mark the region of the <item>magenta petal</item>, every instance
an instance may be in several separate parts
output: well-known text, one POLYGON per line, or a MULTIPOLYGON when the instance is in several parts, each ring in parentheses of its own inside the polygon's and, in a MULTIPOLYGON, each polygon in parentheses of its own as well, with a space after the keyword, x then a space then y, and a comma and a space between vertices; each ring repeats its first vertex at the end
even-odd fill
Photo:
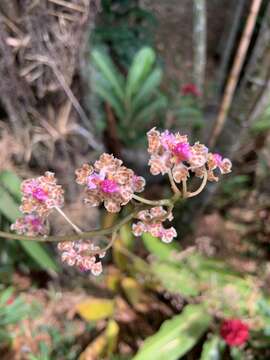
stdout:
POLYGON ((107 179, 106 179, 102 181, 100 187, 101 185, 101 190, 106 193, 114 193, 119 191, 119 187, 117 183, 115 181, 107 179))
POLYGON ((32 195, 35 199, 42 202, 47 200, 48 196, 48 193, 46 191, 39 187, 38 187, 33 190, 32 195))
POLYGON ((184 142, 177 143, 173 150, 174 153, 179 159, 180 160, 184 161, 189 159, 190 155, 191 155, 190 146, 188 143, 184 142))

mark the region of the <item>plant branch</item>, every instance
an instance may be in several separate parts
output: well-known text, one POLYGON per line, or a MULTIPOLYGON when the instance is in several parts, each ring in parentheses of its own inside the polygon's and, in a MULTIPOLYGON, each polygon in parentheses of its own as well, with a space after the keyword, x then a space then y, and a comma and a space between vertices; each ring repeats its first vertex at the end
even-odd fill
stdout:
POLYGON ((173 178, 173 177, 172 173, 171 168, 168 173, 168 175, 170 182, 172 190, 175 194, 177 194, 181 193, 176 184, 173 178))
POLYGON ((187 198, 188 197, 187 186, 187 181, 185 180, 182 181, 183 194, 183 198, 187 198))
POLYGON ((165 205, 166 206, 170 206, 172 202, 171 199, 166 199, 156 200, 149 200, 134 194, 133 195, 133 199, 145 204, 155 206, 161 206, 165 205))
POLYGON ((54 207, 59 213, 71 226, 75 231, 77 234, 81 234, 82 232, 82 230, 70 220, 66 214, 58 207, 54 207))
POLYGON ((138 213, 134 211, 128 215, 116 224, 114 226, 104 229, 97 229, 85 232, 78 234, 67 235, 55 236, 31 236, 21 235, 0 231, 0 237, 7 239, 11 239, 24 241, 47 242, 56 242, 75 241, 79 240, 88 239, 92 237, 97 236, 109 235, 119 230, 123 225, 127 223, 138 213))
POLYGON ((246 23, 240 41, 228 79, 225 89, 223 98, 220 107, 218 115, 210 135, 209 144, 212 148, 216 143, 218 138, 225 124, 228 115, 239 78, 246 56, 254 30, 256 23, 259 11, 261 6, 262 0, 253 0, 250 7, 250 11, 248 15, 246 23))
POLYGON ((202 192, 202 191, 205 187, 207 183, 208 177, 208 175, 206 169, 203 176, 203 178, 202 182, 200 186, 196 191, 189 193, 187 193, 187 196, 188 198, 196 196, 200 193, 202 192))

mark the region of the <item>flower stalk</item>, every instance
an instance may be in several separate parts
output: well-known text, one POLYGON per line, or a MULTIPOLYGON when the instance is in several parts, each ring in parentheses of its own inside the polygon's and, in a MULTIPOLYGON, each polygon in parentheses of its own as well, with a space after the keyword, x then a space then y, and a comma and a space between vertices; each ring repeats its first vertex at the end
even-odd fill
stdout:
POLYGON ((59 207, 55 207, 55 210, 58 211, 58 212, 66 221, 75 231, 77 234, 81 234, 82 232, 82 231, 78 226, 74 224, 71 220, 59 207))
POLYGON ((90 271, 94 275, 99 275, 102 271, 102 264, 101 259, 113 245, 121 227, 133 220, 132 229, 134 236, 141 236, 145 231, 167 243, 171 242, 177 235, 176 229, 172 226, 168 228, 167 223, 173 221, 173 210, 176 203, 184 198, 189 198, 199 195, 205 187, 208 181, 218 181, 215 171, 217 168, 222 174, 231 172, 231 163, 229 159, 224 159, 218 154, 211 154, 205 145, 197 143, 191 146, 186 135, 174 134, 167 131, 161 132, 153 129, 148 132, 148 146, 150 171, 152 175, 168 175, 172 192, 171 198, 156 200, 147 199, 138 195, 144 191, 145 179, 135 174, 133 170, 123 165, 122 161, 109 154, 103 154, 93 165, 85 164, 75 172, 77 184, 83 186, 85 193, 84 202, 91 207, 103 205, 108 212, 117 213, 126 205, 130 203, 134 205, 133 210, 111 227, 82 231, 65 213, 62 209, 64 202, 64 191, 51 172, 46 172, 44 176, 25 180, 21 187, 23 195, 20 209, 24 215, 10 227, 18 233, 11 233, 0 231, 0 238, 25 241, 48 242, 56 242, 63 262, 70 266, 75 266, 82 271, 90 271), (48 216, 56 210, 73 229, 75 233, 68 235, 48 235, 48 216), (201 184, 195 192, 188 192, 187 183, 191 173, 202 180, 201 184), (96 239, 102 237, 109 239, 107 245, 102 248, 94 244, 96 239), (183 185, 180 191, 177 184, 183 185))

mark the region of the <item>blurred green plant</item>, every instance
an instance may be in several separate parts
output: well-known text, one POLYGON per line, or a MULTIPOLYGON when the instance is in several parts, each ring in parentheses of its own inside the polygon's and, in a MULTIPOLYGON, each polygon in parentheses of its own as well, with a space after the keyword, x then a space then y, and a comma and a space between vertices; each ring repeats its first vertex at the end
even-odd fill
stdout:
MULTIPOLYGON (((24 261, 25 257, 21 254, 20 247, 21 247, 34 263, 32 261, 32 266, 35 264, 47 271, 49 270, 54 272, 58 271, 58 267, 56 263, 50 255, 45 246, 35 242, 23 241, 5 241, 2 239, 0 246, 0 259, 1 257, 0 278, 2 273, 8 273, 11 268, 17 264, 24 261)), ((8 230, 11 223, 15 222, 16 219, 21 216, 19 209, 19 203, 21 199, 21 193, 20 188, 21 180, 17 175, 10 171, 2 171, 0 174, 0 213, 1 229, 8 230)), ((28 261, 28 265, 31 265, 31 262, 28 261)))
MULTIPOLYGON (((53 326, 51 325, 42 325, 39 329, 42 333, 47 332, 50 336, 51 341, 50 346, 44 342, 41 341, 39 344, 39 350, 38 354, 29 354, 29 360, 45 360, 58 359, 73 360, 78 359, 79 354, 82 350, 82 346, 76 340, 76 325, 70 320, 64 323, 64 327, 61 331, 53 326)), ((93 329, 93 326, 89 325, 85 331, 89 331, 93 329)))
POLYGON ((212 336, 204 342, 204 343, 200 360, 221 360, 222 358, 222 353, 224 352, 225 348, 225 343, 220 338, 218 335, 213 335, 215 336, 212 336))
POLYGON ((270 106, 268 106, 259 119, 255 122, 251 128, 251 132, 254 134, 257 134, 262 133, 269 130, 270 128, 270 106))
POLYGON ((38 355, 31 355, 30 360, 45 360, 53 358, 60 358, 85 360, 89 358, 128 359, 140 360, 157 359, 177 360, 185 357, 196 347, 197 358, 203 360, 222 360, 226 345, 219 335, 220 321, 225 318, 244 318, 255 319, 257 324, 250 335, 249 345, 240 349, 236 348, 227 349, 232 359, 245 359, 250 346, 260 353, 270 345, 270 298, 261 291, 257 277, 239 273, 233 270, 223 261, 203 256, 191 249, 182 251, 178 243, 164 244, 158 239, 146 233, 142 237, 143 250, 141 245, 139 251, 147 252, 150 256, 148 261, 134 253, 135 240, 130 231, 129 226, 125 225, 113 247, 113 257, 115 261, 115 266, 107 272, 101 280, 103 288, 109 290, 110 298, 95 297, 91 296, 76 305, 76 311, 89 325, 89 330, 92 334, 90 343, 82 350, 81 345, 76 344, 76 337, 69 335, 73 323, 68 323, 66 329, 62 333, 49 326, 43 329, 51 335, 52 345, 49 350, 44 344, 38 355), (132 328, 135 314, 139 314, 139 322, 144 317, 148 317, 153 310, 162 307, 162 302, 153 294, 161 294, 166 292, 183 299, 181 307, 172 313, 169 320, 163 321, 159 329, 153 334, 145 338, 143 344, 133 357, 124 357, 118 353, 119 349, 118 345, 119 341, 123 341, 123 318, 127 317, 129 324, 132 328), (150 306, 156 301, 155 307, 150 306))
POLYGON ((158 332, 146 340, 137 354, 133 359, 136 360, 147 360, 151 358, 158 360, 161 360, 165 358, 168 360, 176 360, 182 357, 195 345, 209 326, 211 321, 211 317, 207 313, 205 309, 202 305, 187 305, 180 315, 176 315, 171 319, 164 322, 158 332))
POLYGON ((28 356, 28 360, 51 360, 50 352, 49 348, 45 343, 41 342, 39 345, 39 353, 38 355, 30 354, 28 356))
POLYGON ((93 90, 102 100, 112 108, 117 118, 117 130, 118 136, 128 147, 134 143, 138 145, 138 139, 143 138, 146 129, 149 129, 151 122, 160 111, 166 108, 167 100, 165 96, 160 92, 159 88, 162 78, 162 70, 156 64, 156 56, 154 50, 148 47, 143 47, 136 55, 125 78, 113 63, 112 59, 104 51, 97 49, 93 50, 92 55, 92 63, 96 69, 93 72, 92 84, 93 90))
POLYGON ((101 6, 102 10, 101 12, 95 28, 91 33, 91 40, 92 46, 101 45, 107 45, 109 48, 111 53, 116 57, 118 62, 124 69, 128 69, 136 53, 144 46, 153 46, 154 42, 154 28, 158 22, 152 12, 143 9, 140 5, 138 0, 101 0, 101 6))
MULTIPOLYGON (((200 343, 204 333, 208 333, 201 349, 200 360, 222 360, 226 345, 219 335, 219 328, 215 316, 223 318, 256 318, 259 325, 253 330, 251 342, 256 340, 260 347, 266 346, 270 340, 269 322, 270 304, 269 298, 258 288, 258 279, 254 276, 241 274, 233 270, 223 261, 203 256, 194 251, 182 251, 178 244, 164 244, 158 239, 148 234, 143 234, 142 239, 145 248, 151 255, 150 264, 132 252, 134 244, 128 231, 123 231, 120 238, 116 242, 113 248, 115 263, 122 270, 112 275, 108 274, 105 282, 116 295, 123 294, 128 301, 136 311, 146 311, 143 304, 149 304, 149 290, 167 292, 174 295, 180 295, 184 300, 181 313, 164 322, 155 334, 147 338, 133 359, 143 360, 151 358, 160 359, 179 359, 187 355, 194 346, 200 343), (122 258, 118 257, 121 252, 122 258)), ((245 359, 246 349, 231 348, 229 352, 232 359, 245 359)), ((117 302, 114 303, 115 310, 108 316, 110 321, 117 313, 117 302)), ((95 299, 96 304, 103 307, 103 299, 95 299)), ((90 318, 81 313, 84 318, 90 322, 90 318)), ((88 305, 91 313, 91 300, 88 305)))
POLYGON ((0 344, 9 344, 12 340, 12 334, 8 330, 8 326, 14 324, 19 323, 23 318, 27 317, 30 313, 31 307, 23 301, 23 299, 19 296, 15 297, 13 288, 9 287, 0 293, 0 344))
POLYGON ((250 185, 251 179, 249 175, 236 175, 230 177, 226 179, 221 183, 221 187, 219 195, 217 199, 216 205, 221 208, 228 205, 236 202, 244 196, 250 188, 250 185))

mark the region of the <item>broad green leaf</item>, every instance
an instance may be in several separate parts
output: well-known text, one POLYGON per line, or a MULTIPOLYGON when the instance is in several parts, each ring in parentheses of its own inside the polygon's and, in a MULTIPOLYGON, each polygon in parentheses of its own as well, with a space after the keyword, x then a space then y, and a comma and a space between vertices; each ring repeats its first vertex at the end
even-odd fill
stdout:
POLYGON ((103 319, 109 318, 113 315, 115 307, 115 304, 113 300, 101 298, 95 298, 93 297, 78 304, 76 307, 77 312, 79 313, 81 317, 88 321, 97 321, 103 319))
POLYGON ((22 216, 21 212, 19 210, 18 205, 8 192, 2 187, 4 186, 0 186, 0 213, 2 213, 10 222, 14 222, 17 218, 22 216))
POLYGON ((213 337, 206 341, 203 346, 203 350, 201 355, 200 360, 220 360, 222 359, 221 354, 222 356, 222 347, 220 342, 220 338, 217 336, 213 336, 213 337))
POLYGON ((149 252, 154 255, 159 260, 169 261, 173 261, 173 255, 181 250, 177 243, 173 243, 167 244, 163 243, 159 238, 153 237, 151 234, 147 233, 142 234, 142 238, 144 245, 149 252))
POLYGON ((207 313, 205 309, 202 305, 187 305, 181 314, 173 317, 173 318, 164 322, 158 332, 146 340, 139 351, 132 360, 147 360, 151 359, 160 360, 176 360, 182 358, 199 340, 210 324, 211 318, 207 313))
POLYGON ((155 68, 150 74, 147 78, 142 86, 139 90, 135 97, 132 101, 132 109, 134 112, 147 100, 148 100, 155 90, 159 87, 162 77, 162 70, 159 68, 155 68))
POLYGON ((151 267, 152 273, 157 277, 165 289, 169 291, 178 293, 184 296, 194 296, 198 295, 200 287, 195 275, 188 268, 184 267, 178 267, 173 264, 169 264, 160 262, 152 262, 151 267))
POLYGON ((133 61, 130 69, 128 75, 126 87, 126 94, 128 99, 131 99, 132 96, 137 93, 137 92, 142 85, 144 81, 148 75, 154 63, 156 58, 155 53, 152 49, 148 47, 144 47, 137 53, 133 61))
POLYGON ((59 267, 44 247, 40 244, 36 242, 24 241, 19 241, 19 243, 23 248, 33 259, 40 267, 47 271, 50 270, 57 272, 59 271, 59 267))
POLYGON ((110 86, 113 90, 118 98, 122 101, 124 100, 124 87, 123 89, 124 82, 123 78, 115 67, 110 58, 105 52, 100 51, 96 49, 92 53, 92 58, 94 63, 101 72, 105 79, 109 82, 110 86))
MULTIPOLYGON (((52 270, 56 272, 59 270, 57 265, 52 259, 49 254, 42 245, 35 242, 23 241, 19 241, 19 243, 28 254, 35 260, 37 264, 45 270, 52 270)), ((18 204, 14 200, 1 186, 0 188, 0 212, 11 222, 15 222, 17 218, 22 216, 18 208, 18 204)))
POLYGON ((147 122, 153 119, 153 118, 157 112, 165 108, 167 104, 167 100, 166 100, 165 96, 160 95, 160 96, 148 104, 143 108, 140 111, 135 117, 134 121, 136 126, 138 126, 138 122, 142 123, 147 122))
POLYGON ((109 103, 110 106, 112 107, 116 114, 119 119, 123 120, 125 117, 124 110, 122 105, 118 98, 115 96, 110 85, 100 74, 96 74, 96 75, 93 79, 93 83, 92 87, 93 91, 94 92, 103 100, 109 103))
POLYGON ((21 179, 14 173, 10 171, 6 170, 7 171, 2 171, 0 174, 0 182, 4 187, 4 188, 8 190, 8 191, 17 201, 21 201, 22 194, 20 189, 21 183, 21 179))

